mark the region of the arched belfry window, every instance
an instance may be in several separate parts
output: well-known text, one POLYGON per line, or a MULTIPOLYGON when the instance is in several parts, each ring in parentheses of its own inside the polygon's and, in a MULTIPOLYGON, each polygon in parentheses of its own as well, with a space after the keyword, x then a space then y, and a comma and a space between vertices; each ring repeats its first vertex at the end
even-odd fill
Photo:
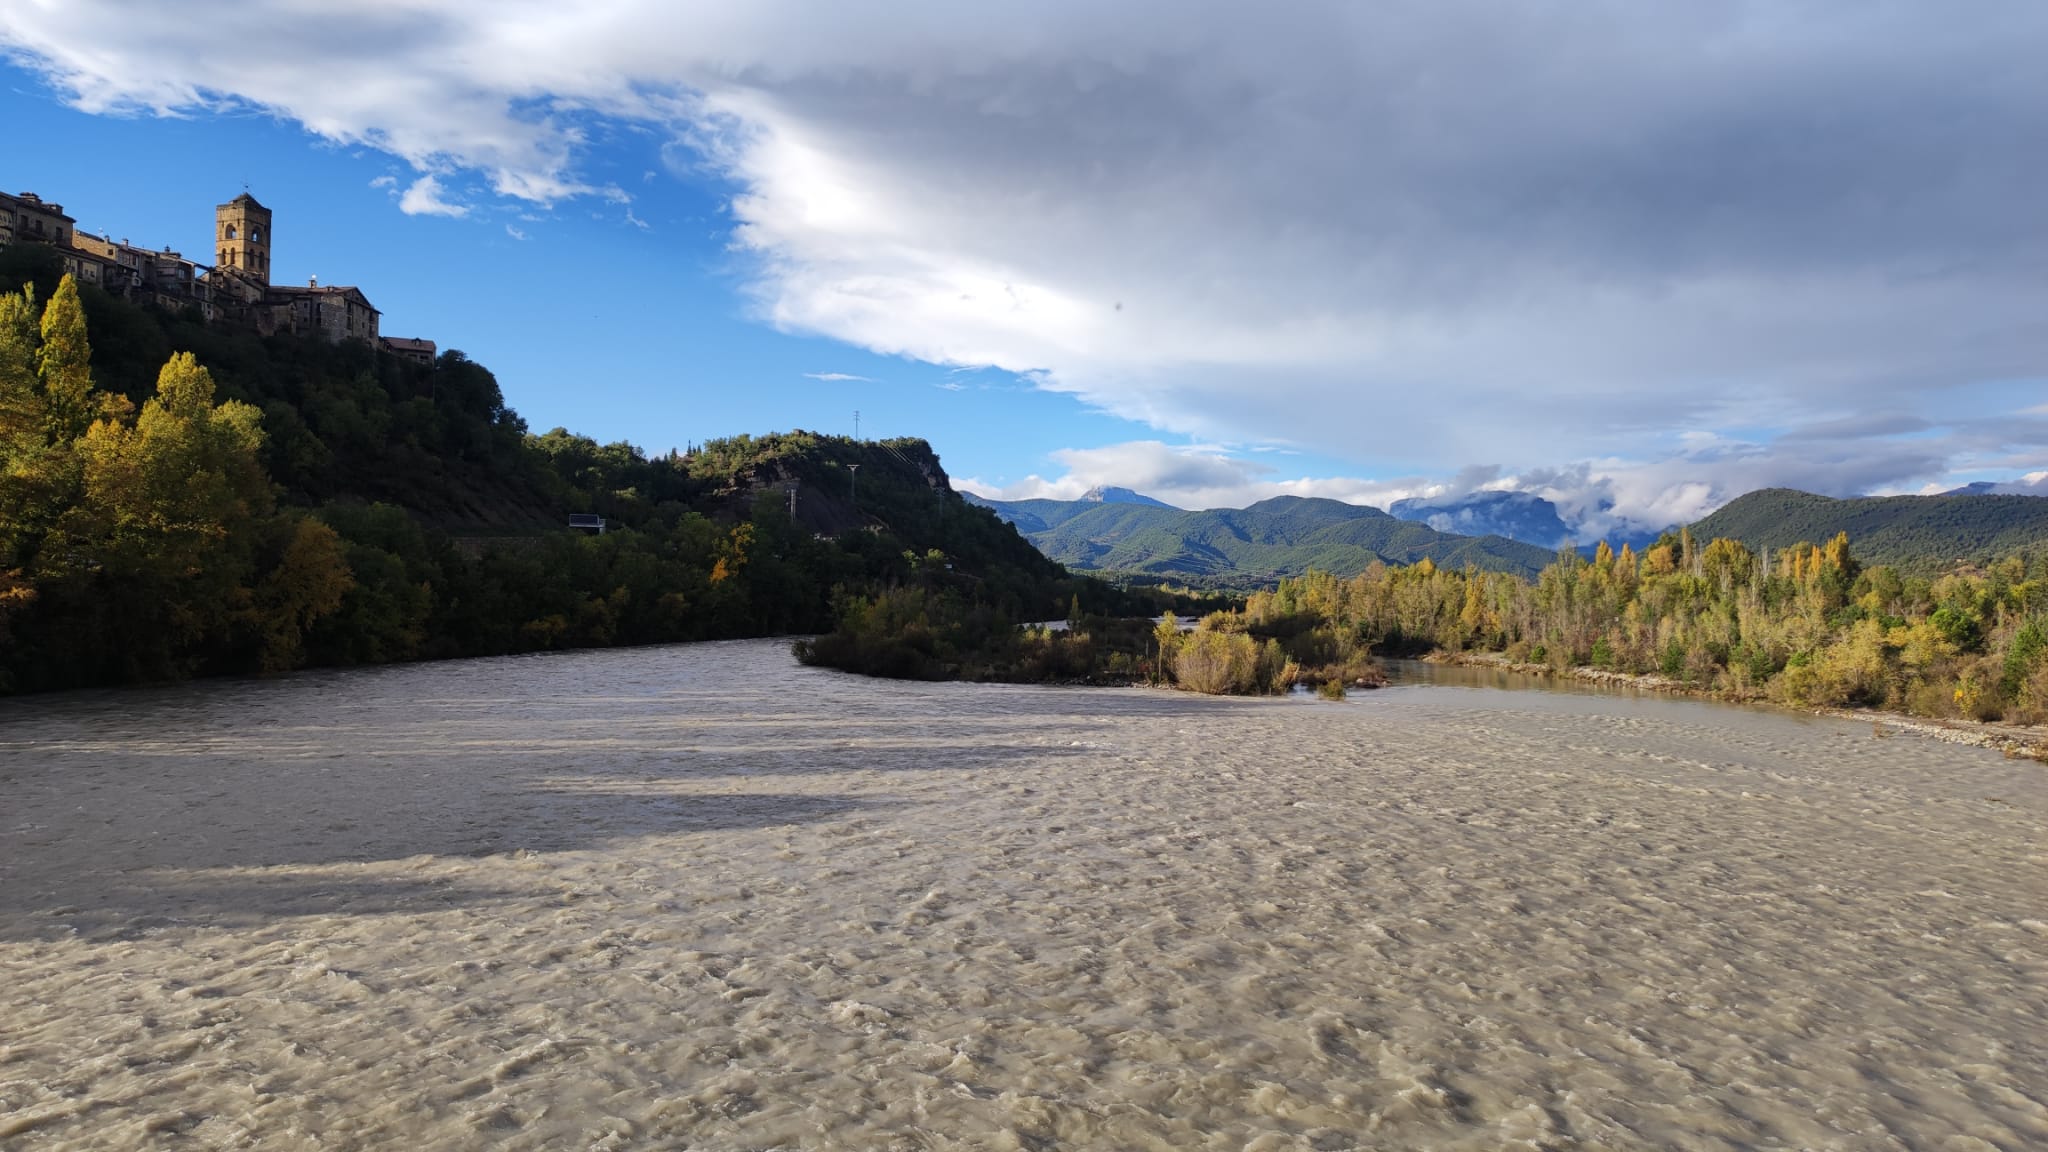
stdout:
POLYGON ((234 240, 238 238, 237 229, 233 224, 229 224, 226 228, 225 239, 234 240))
POLYGON ((251 228, 250 239, 252 243, 259 243, 263 242, 263 233, 261 227, 251 228))

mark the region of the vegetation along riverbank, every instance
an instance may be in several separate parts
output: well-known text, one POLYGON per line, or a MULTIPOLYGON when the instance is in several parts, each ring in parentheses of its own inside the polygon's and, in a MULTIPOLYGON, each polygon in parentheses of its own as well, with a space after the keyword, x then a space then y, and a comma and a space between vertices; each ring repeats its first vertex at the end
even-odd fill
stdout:
MULTIPOLYGON (((1885 709, 1800 706, 1798 710, 1841 719, 1866 720, 1873 724, 1873 734, 1881 738, 1905 732, 1956 744, 1995 749, 2010 755, 2048 761, 2048 730, 2002 722, 1954 718, 1927 718, 1885 709)), ((1511 660, 1501 653, 1437 651, 1421 658, 1428 663, 1498 671, 1521 675, 1663 694, 1722 700, 1734 703, 1770 703, 1757 695, 1736 696, 1705 686, 1650 673, 1629 673, 1583 666, 1560 668, 1550 664, 1511 660)))
MULTIPOLYGON (((1496 661, 1589 679, 1627 678, 1639 686, 1819 709, 1869 709, 1963 725, 2041 723, 2048 709, 2048 565, 2021 557, 1930 578, 1858 563, 1844 534, 1825 543, 1754 553, 1733 540, 1699 541, 1680 531, 1637 553, 1600 548, 1591 559, 1565 552, 1533 582, 1485 572, 1440 570, 1429 564, 1370 570, 1349 581, 1317 574, 1250 597, 1244 613, 1253 621, 1304 616, 1369 641, 1377 651, 1496 661)), ((2024 738, 1984 729, 1983 742, 2004 745, 2024 738)))
POLYGON ((808 649, 808 660, 887 675, 902 674, 871 655, 904 644, 929 657, 907 674, 1029 679, 1038 665, 1002 657, 1059 645, 1062 674, 1082 680, 1120 666, 1145 679, 1208 692, 1268 693, 1298 682, 1342 684, 1373 676, 1373 653, 1498 661, 1589 678, 1626 678, 1642 686, 1813 708, 1872 709, 1943 721, 2034 725, 2048 717, 2048 564, 2020 557, 1930 578, 1857 562, 1847 537, 1757 553, 1730 539, 1701 543, 1682 530, 1643 550, 1599 548, 1591 558, 1566 550, 1532 581, 1504 573, 1440 568, 1430 561, 1399 567, 1376 565, 1348 579, 1317 571, 1253 594, 1237 610, 1212 613, 1192 633, 1157 627, 1147 649, 1104 639, 1085 619, 1061 638, 1028 639, 978 630, 909 600, 851 602, 837 630, 808 649))

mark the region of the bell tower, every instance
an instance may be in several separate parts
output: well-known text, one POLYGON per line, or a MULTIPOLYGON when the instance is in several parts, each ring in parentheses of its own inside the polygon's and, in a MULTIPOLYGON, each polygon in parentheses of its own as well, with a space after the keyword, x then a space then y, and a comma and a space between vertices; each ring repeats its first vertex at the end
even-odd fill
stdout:
POLYGON ((241 272, 264 284, 269 284, 272 213, 246 192, 216 208, 217 267, 241 272))

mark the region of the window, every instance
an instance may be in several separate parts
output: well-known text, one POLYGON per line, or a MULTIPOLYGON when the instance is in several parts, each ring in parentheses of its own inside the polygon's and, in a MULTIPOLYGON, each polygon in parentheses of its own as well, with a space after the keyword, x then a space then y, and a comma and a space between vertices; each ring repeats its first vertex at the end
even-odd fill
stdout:
POLYGON ((259 227, 251 228, 250 239, 251 243, 259 243, 263 242, 263 230, 259 227))
POLYGON ((231 224, 226 226, 225 239, 234 240, 238 238, 238 233, 235 225, 231 224))

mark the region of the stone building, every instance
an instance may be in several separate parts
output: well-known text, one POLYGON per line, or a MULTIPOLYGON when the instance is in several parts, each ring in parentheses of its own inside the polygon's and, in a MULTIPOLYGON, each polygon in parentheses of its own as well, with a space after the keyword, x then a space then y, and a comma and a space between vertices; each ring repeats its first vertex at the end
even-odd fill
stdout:
POLYGON ((69 248, 76 222, 63 212, 62 205, 44 201, 34 193, 24 192, 17 195, 0 194, 0 244, 19 242, 43 243, 62 249, 69 248))
POLYGON ((64 270, 82 283, 94 285, 123 298, 176 310, 195 307, 205 319, 214 319, 207 268, 167 248, 157 252, 79 230, 60 204, 46 201, 34 193, 0 194, 0 246, 16 242, 46 245, 60 256, 64 270))
POLYGON ((437 347, 434 341, 425 339, 384 337, 382 343, 385 350, 397 356, 423 364, 432 365, 437 358, 437 347))
POLYGON ((208 268, 167 248, 156 252, 80 231, 61 207, 32 193, 0 194, 0 245, 37 242, 60 252, 66 270, 82 283, 97 285, 114 295, 176 311, 195 307, 203 318, 247 327, 265 335, 281 332, 319 337, 335 343, 355 339, 412 360, 432 364, 438 351, 432 340, 384 340, 380 334, 381 314, 358 287, 309 283, 305 286, 272 284, 273 212, 246 192, 215 208, 215 264, 208 268))
POLYGON ((242 273, 262 284, 269 284, 272 212, 246 191, 229 202, 216 207, 217 268, 242 273))
POLYGON ((350 339, 360 339, 375 346, 379 344, 379 312, 358 288, 351 286, 320 286, 315 279, 306 286, 267 286, 263 302, 274 314, 273 329, 301 335, 317 335, 335 344, 350 339))
POLYGON ((266 334, 278 332, 317 336, 337 343, 354 338, 378 345, 380 314, 360 289, 352 286, 320 286, 315 278, 306 287, 271 284, 273 213, 247 192, 216 208, 215 234, 217 260, 211 275, 231 317, 266 334))
POLYGON ((65 254, 66 269, 82 282, 96 284, 115 296, 172 310, 196 309, 202 318, 210 322, 219 316, 213 300, 213 283, 206 266, 187 259, 171 249, 151 250, 81 231, 72 232, 72 249, 65 254))

